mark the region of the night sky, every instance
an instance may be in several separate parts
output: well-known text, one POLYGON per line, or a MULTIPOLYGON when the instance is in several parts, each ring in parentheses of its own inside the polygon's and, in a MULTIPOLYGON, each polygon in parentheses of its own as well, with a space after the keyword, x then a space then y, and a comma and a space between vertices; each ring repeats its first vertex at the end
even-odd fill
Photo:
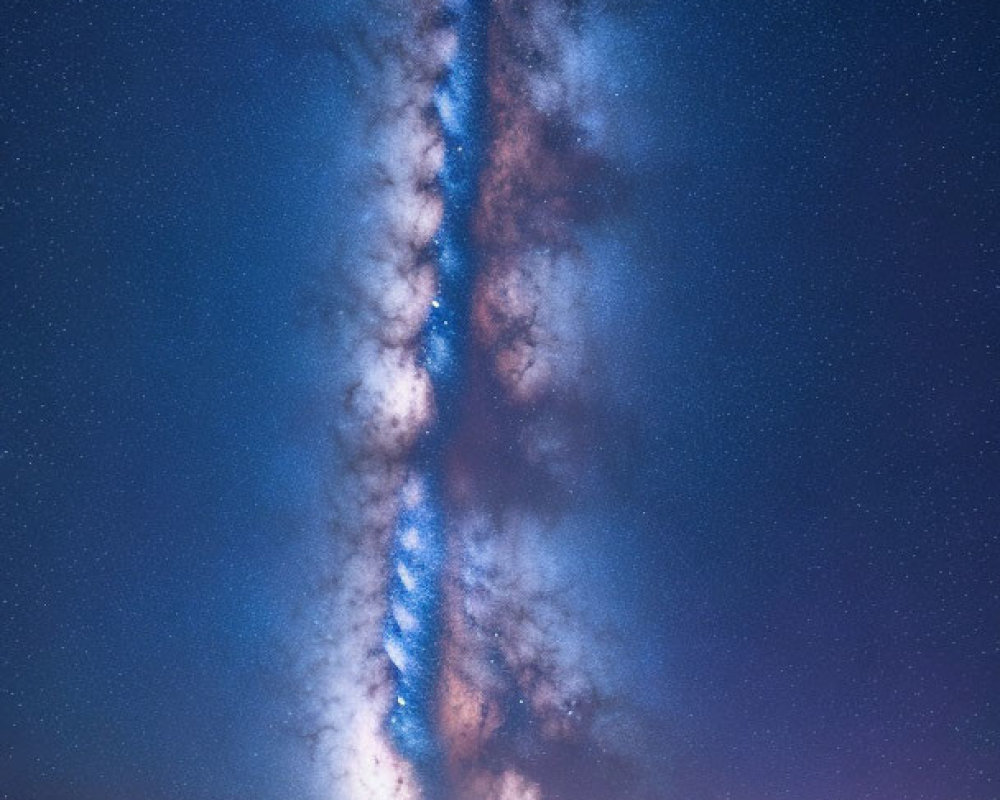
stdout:
MULTIPOLYGON (((563 143, 545 144, 584 196, 580 240, 605 266, 581 279, 594 302, 585 359, 592 377, 579 404, 496 400, 505 376, 482 380, 455 405, 457 450, 447 468, 481 475, 512 429, 560 415, 586 458, 586 476, 553 486, 587 501, 527 497, 525 486, 493 488, 489 503, 526 504, 567 535, 545 546, 572 565, 578 612, 623 631, 617 684, 639 709, 653 743, 621 742, 654 777, 650 786, 570 797, 557 780, 543 800, 995 800, 1000 797, 1000 200, 1000 20, 990 2, 641 2, 590 6, 612 74, 603 90, 610 155, 593 169, 563 143)), ((388 16, 361 2, 177 3, 10 2, 1 13, 0 338, 0 797, 12 800, 356 800, 318 785, 309 660, 327 618, 324 594, 339 571, 335 516, 352 484, 344 471, 341 379, 353 354, 338 338, 357 318, 356 260, 373 98, 386 88, 359 68, 356 53, 388 16)))

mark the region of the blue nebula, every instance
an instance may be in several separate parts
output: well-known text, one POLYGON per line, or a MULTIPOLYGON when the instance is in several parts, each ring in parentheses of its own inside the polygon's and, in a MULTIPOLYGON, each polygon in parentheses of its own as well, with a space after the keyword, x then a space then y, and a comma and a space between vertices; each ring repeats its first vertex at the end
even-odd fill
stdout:
POLYGON ((425 761, 433 755, 432 722, 429 713, 434 677, 432 662, 437 638, 439 595, 437 587, 443 556, 443 539, 440 520, 434 509, 438 505, 432 487, 424 486, 426 494, 415 506, 403 510, 397 521, 391 558, 393 573, 389 588, 390 611, 384 626, 384 643, 393 665, 396 682, 396 703, 388 722, 398 750, 412 761, 425 761))
POLYGON ((402 510, 396 523, 391 554, 392 575, 389 585, 389 608, 384 627, 383 643, 392 665, 395 692, 394 705, 386 723, 396 750, 415 767, 428 797, 439 793, 438 765, 440 758, 433 708, 438 669, 442 563, 444 559, 444 523, 441 510, 441 454, 454 424, 463 379, 469 315, 469 297, 476 266, 470 238, 470 219, 481 165, 484 135, 485 81, 484 77, 485 9, 482 1, 452 5, 448 21, 458 35, 458 51, 434 92, 433 101, 445 147, 444 163, 436 181, 443 201, 443 219, 431 246, 438 269, 438 285, 421 337, 419 360, 433 381, 437 413, 436 422, 416 445, 411 464, 423 482, 420 499, 402 510))

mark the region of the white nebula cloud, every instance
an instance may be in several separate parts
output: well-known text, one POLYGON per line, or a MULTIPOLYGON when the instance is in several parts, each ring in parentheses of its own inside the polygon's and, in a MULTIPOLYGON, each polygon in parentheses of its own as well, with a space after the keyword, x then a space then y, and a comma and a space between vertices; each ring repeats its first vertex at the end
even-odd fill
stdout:
MULTIPOLYGON (((402 604, 389 609, 387 586, 392 574, 388 541, 401 505, 419 503, 420 484, 409 477, 407 456, 415 440, 432 421, 434 413, 433 389, 427 371, 419 364, 416 340, 429 311, 437 280, 434 267, 421 254, 442 221, 442 201, 433 183, 445 157, 440 131, 424 112, 442 66, 455 50, 455 35, 435 23, 441 3, 390 1, 363 10, 375 23, 363 23, 365 84, 379 88, 368 97, 370 111, 359 169, 361 190, 341 212, 357 216, 354 245, 342 268, 348 300, 338 321, 339 340, 335 357, 340 393, 334 412, 340 459, 332 515, 336 532, 323 608, 316 612, 306 690, 317 771, 317 795, 332 800, 416 800, 421 796, 413 768, 397 754, 387 734, 386 719, 398 699, 392 684, 390 664, 406 670, 408 657, 400 641, 383 642, 384 622, 391 611, 403 631, 412 630, 417 621, 402 604)), ((411 590, 417 583, 400 563, 400 577, 411 590)))

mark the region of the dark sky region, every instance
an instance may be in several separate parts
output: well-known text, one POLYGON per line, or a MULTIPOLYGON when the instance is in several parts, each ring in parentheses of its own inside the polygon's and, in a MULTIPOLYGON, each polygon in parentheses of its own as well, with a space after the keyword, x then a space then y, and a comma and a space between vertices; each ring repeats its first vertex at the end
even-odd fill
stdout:
MULTIPOLYGON (((636 46, 625 49, 643 119, 611 121, 632 128, 643 153, 621 201, 632 262, 611 292, 609 327, 616 394, 633 436, 616 457, 615 492, 636 532, 604 544, 602 557, 638 598, 621 624, 652 644, 635 656, 662 729, 660 778, 663 800, 994 800, 1000 796, 1000 425, 998 421, 1000 34, 991 2, 677 2, 638 2, 614 12, 636 46)), ((8 2, 1 12, 0 122, 0 797, 15 800, 304 800, 312 795, 298 702, 297 635, 308 619, 330 492, 326 329, 336 325, 339 287, 328 285, 351 214, 352 154, 344 134, 365 102, 339 54, 346 32, 339 2, 70 3, 8 2)))

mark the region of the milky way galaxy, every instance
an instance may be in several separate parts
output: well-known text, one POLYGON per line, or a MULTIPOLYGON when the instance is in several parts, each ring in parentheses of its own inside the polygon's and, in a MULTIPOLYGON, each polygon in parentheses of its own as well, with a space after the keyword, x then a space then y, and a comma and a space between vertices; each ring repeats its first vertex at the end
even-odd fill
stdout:
POLYGON ((645 797, 643 727, 612 664, 616 648, 585 598, 599 588, 583 581, 588 542, 603 525, 590 514, 606 480, 594 432, 612 424, 597 387, 606 375, 595 350, 597 231, 617 190, 607 108, 602 108, 600 14, 570 0, 391 3, 369 13, 353 57, 369 92, 363 191, 357 200, 358 247, 343 271, 357 300, 338 328, 343 367, 338 432, 342 461, 337 476, 334 564, 310 694, 316 720, 316 757, 324 796, 345 800, 396 798, 467 798, 473 800, 645 797))
POLYGON ((0 800, 1000 800, 1000 6, 998 2, 708 2, 700 0, 181 0, 169 3, 12 0, 0 18, 0 800))

